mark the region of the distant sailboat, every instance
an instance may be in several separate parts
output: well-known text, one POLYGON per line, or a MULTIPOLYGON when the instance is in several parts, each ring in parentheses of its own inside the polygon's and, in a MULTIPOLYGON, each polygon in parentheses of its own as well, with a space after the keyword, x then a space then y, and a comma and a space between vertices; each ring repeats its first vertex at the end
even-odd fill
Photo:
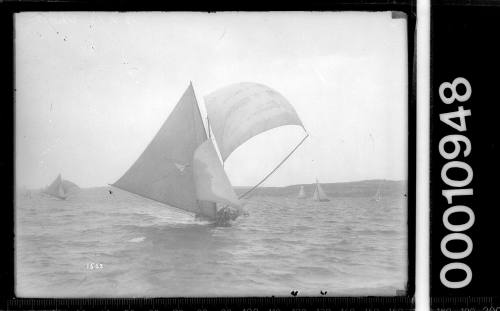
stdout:
POLYGON ((168 205, 193 213, 197 216, 213 221, 220 219, 221 213, 234 212, 230 219, 235 219, 242 211, 240 199, 252 191, 271 175, 302 143, 308 135, 289 153, 282 162, 258 184, 241 196, 237 196, 223 168, 223 163, 236 148, 259 133, 284 125, 296 125, 303 126, 294 109, 282 95, 266 86, 254 83, 237 83, 218 90, 205 97, 207 116, 207 130, 205 127, 192 84, 187 89, 156 135, 134 164, 129 169, 113 186, 168 205), (220 158, 215 147, 220 151, 220 158))
POLYGON ((379 183, 377 190, 377 191, 374 196, 373 199, 374 201, 378 202, 382 199, 381 194, 381 184, 379 183))
POLYGON ((300 189, 299 193, 297 197, 297 198, 302 199, 306 197, 305 190, 304 191, 304 186, 301 186, 300 189))
POLYGON ((71 193, 80 188, 75 184, 69 181, 61 179, 61 174, 59 174, 53 182, 41 192, 45 194, 62 199, 66 199, 69 195, 71 193))
POLYGON ((330 200, 325 193, 322 188, 318 181, 319 180, 316 180, 315 189, 313 196, 313 200, 316 201, 322 202, 326 202, 330 201, 330 200))

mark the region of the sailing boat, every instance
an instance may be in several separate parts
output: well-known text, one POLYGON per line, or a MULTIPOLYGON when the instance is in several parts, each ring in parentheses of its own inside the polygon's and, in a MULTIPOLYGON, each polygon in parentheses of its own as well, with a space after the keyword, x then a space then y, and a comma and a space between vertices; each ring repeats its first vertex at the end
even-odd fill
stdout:
POLYGON ((382 199, 381 194, 380 188, 381 190, 381 184, 379 183, 376 194, 374 195, 373 200, 377 202, 378 202, 382 199))
POLYGON ((66 199, 75 189, 79 189, 79 187, 75 184, 69 181, 61 179, 61 174, 59 174, 53 182, 41 192, 45 194, 62 199, 66 199))
POLYGON ((300 188, 299 194, 298 194, 297 198, 302 199, 306 197, 305 191, 304 188, 303 184, 300 188))
POLYGON ((330 201, 330 200, 325 193, 322 188, 317 179, 316 178, 315 190, 313 196, 313 200, 316 201, 322 202, 326 202, 330 201))
POLYGON ((254 83, 237 83, 218 90, 205 97, 207 116, 207 127, 206 129, 191 82, 183 95, 156 135, 137 160, 113 186, 127 191, 177 208, 192 213, 201 218, 216 222, 229 211, 233 220, 242 213, 242 205, 240 199, 247 195, 269 177, 302 143, 308 135, 259 183, 241 196, 237 196, 224 170, 223 163, 235 149, 251 138, 265 131, 284 125, 297 125, 304 128, 294 109, 282 95, 267 86, 254 83))

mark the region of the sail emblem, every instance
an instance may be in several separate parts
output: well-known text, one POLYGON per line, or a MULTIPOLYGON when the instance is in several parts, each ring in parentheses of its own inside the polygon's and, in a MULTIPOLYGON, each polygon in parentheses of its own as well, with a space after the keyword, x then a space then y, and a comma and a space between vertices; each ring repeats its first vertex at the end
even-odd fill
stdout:
POLYGON ((189 164, 182 164, 174 162, 174 164, 178 170, 182 173, 183 173, 186 168, 187 166, 188 168, 189 164))

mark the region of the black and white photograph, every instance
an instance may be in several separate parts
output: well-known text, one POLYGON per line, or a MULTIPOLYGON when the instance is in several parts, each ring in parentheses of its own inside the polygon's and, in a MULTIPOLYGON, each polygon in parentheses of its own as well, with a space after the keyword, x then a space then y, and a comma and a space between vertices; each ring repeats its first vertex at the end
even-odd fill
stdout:
POLYGON ((61 11, 57 12, 21 12, 14 15, 14 136, 15 186, 14 209, 15 295, 23 298, 176 297, 406 296, 409 282, 408 195, 409 93, 407 17, 401 12, 121 12, 61 11))

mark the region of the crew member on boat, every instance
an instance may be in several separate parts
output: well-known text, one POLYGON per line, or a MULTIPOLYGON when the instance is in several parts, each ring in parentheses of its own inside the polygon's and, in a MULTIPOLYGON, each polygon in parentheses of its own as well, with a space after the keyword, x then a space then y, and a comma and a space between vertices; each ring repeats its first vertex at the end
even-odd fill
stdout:
POLYGON ((232 208, 228 205, 226 205, 218 211, 217 210, 216 219, 216 223, 219 225, 227 225, 232 221, 233 221, 241 214, 239 210, 237 209, 232 208))

